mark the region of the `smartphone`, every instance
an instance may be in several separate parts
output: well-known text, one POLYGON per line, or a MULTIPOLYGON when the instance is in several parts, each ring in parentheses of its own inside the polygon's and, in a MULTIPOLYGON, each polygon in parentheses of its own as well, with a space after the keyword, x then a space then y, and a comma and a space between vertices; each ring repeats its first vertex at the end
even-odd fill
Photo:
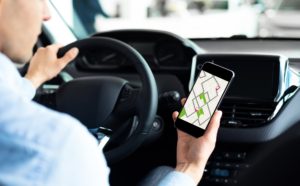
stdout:
POLYGON ((216 109, 217 109, 229 86, 234 77, 234 73, 233 71, 215 64, 208 62, 203 64, 202 68, 198 77, 195 82, 191 91, 175 122, 175 126, 179 129, 195 137, 199 137, 203 135, 216 109))

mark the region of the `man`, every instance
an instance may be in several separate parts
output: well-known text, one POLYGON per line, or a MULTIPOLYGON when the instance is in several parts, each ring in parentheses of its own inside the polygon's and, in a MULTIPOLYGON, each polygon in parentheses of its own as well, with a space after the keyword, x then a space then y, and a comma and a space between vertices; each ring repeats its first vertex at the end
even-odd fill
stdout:
POLYGON ((98 1, 100 0, 73 0, 73 5, 74 9, 78 15, 78 16, 82 23, 88 34, 92 34, 96 32, 97 31, 95 27, 96 16, 98 15, 102 15, 103 17, 108 18, 109 16, 103 9, 101 3, 98 1))
MULTIPOLYGON (((78 53, 78 49, 74 48, 69 51, 61 58, 57 58, 58 45, 52 45, 48 47, 39 49, 31 59, 32 49, 41 31, 41 23, 51 18, 47 8, 47 0, 0 0, 0 185, 70 185, 74 186, 79 185, 109 185, 108 179, 109 169, 104 158, 103 153, 98 150, 96 140, 79 121, 67 115, 50 110, 31 101, 34 94, 34 88, 38 87, 44 82, 56 76, 78 53), (27 60, 31 61, 25 78, 20 77, 13 63, 24 64, 27 60)), ((221 112, 216 112, 208 129, 203 137, 196 139, 178 130, 177 159, 176 168, 152 185, 195 185, 200 181, 207 160, 214 148, 221 112)), ((174 113, 173 118, 177 117, 178 113, 174 113)))

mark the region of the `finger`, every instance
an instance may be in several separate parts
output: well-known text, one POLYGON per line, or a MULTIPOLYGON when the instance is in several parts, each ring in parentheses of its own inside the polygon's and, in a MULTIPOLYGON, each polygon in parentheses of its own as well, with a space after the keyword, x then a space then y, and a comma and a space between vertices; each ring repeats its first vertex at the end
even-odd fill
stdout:
POLYGON ((174 122, 175 122, 179 114, 179 112, 175 111, 174 113, 173 111, 172 117, 174 122))
POLYGON ((60 43, 55 43, 57 44, 53 44, 60 48, 64 47, 64 45, 60 43))
POLYGON ((61 44, 51 44, 53 45, 49 45, 45 47, 45 48, 50 50, 56 53, 58 52, 59 48, 61 48, 61 44))
POLYGON ((66 65, 74 59, 75 59, 79 52, 78 48, 73 48, 71 49, 67 52, 66 52, 64 56, 59 59, 60 63, 64 63, 62 64, 66 65))
POLYGON ((222 116, 222 111, 216 111, 213 116, 209 124, 208 125, 207 130, 206 128, 205 136, 208 136, 212 138, 212 139, 216 139, 218 130, 220 125, 220 121, 222 116))
POLYGON ((181 104, 184 105, 186 101, 186 98, 182 98, 181 100, 181 104))

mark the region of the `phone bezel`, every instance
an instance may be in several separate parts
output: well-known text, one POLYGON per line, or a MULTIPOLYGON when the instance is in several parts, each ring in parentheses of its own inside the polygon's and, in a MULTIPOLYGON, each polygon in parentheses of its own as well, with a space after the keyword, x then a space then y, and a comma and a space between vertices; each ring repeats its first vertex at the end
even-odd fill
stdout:
MULTIPOLYGON (((231 83, 233 78, 234 78, 234 73, 233 71, 218 65, 208 62, 206 63, 204 63, 201 70, 198 76, 200 75, 201 71, 204 71, 209 73, 213 75, 228 81, 228 83, 214 111, 219 108, 220 102, 221 102, 231 83)), ((203 129, 196 126, 177 117, 175 124, 176 127, 181 130, 195 137, 199 137, 203 135, 206 129, 203 129)), ((194 88, 195 84, 194 84, 191 90, 194 88)), ((189 94, 188 98, 190 96, 190 92, 189 94)), ((180 112, 183 110, 181 108, 180 112)), ((184 108, 184 104, 183 106, 182 108, 184 108)), ((196 81, 198 78, 197 76, 197 78, 196 81)))

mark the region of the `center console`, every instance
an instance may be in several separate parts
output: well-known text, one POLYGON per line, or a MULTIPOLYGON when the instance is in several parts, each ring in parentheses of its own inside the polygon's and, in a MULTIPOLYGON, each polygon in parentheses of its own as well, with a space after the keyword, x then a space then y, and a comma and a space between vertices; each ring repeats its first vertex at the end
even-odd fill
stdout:
POLYGON ((201 69, 202 65, 206 62, 212 62, 232 70, 235 72, 235 77, 219 108, 223 113, 220 130, 218 136, 218 143, 214 152, 209 160, 202 180, 200 185, 238 185, 238 178, 243 172, 251 167, 249 158, 253 149, 255 149, 256 145, 274 138, 267 135, 271 131, 277 131, 276 127, 277 121, 273 126, 272 122, 284 104, 283 98, 287 90, 293 85, 299 83, 291 80, 294 75, 290 70, 288 64, 288 60, 285 56, 275 55, 249 54, 202 54, 196 56, 193 61, 189 87, 191 89, 201 69))

